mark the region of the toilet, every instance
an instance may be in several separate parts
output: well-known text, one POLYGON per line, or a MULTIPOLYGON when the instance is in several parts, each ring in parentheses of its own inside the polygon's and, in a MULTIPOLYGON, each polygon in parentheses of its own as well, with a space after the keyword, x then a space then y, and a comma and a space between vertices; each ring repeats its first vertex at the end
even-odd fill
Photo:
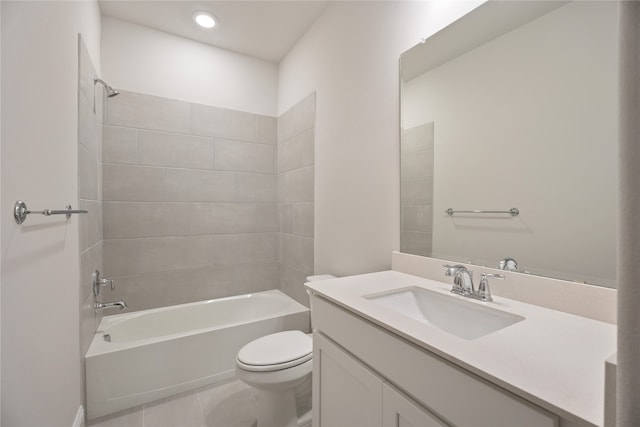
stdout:
MULTIPOLYGON (((311 335, 297 330, 290 330, 267 335, 250 342, 240 349, 236 358, 236 377, 253 389, 258 403, 257 427, 305 427, 311 425, 310 410, 298 418, 297 398, 301 388, 306 390, 310 398, 310 384, 312 369, 312 354, 313 344, 311 335)), ((331 279, 336 277, 328 275, 308 276, 307 281, 331 279)))

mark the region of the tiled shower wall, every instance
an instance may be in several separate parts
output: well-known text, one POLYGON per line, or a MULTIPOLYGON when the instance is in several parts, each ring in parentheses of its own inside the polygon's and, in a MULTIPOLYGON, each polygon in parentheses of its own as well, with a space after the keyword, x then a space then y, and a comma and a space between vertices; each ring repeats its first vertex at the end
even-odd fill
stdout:
POLYGON ((109 100, 103 134, 105 240, 104 245, 104 274, 115 279, 116 288, 108 298, 124 297, 131 311, 277 288, 280 283, 276 162, 276 118, 129 92, 122 91, 121 95, 109 100))
POLYGON ((94 311, 94 300, 92 292, 92 274, 95 269, 102 269, 103 251, 103 223, 101 157, 102 159, 102 90, 98 87, 95 93, 95 111, 94 107, 94 87, 93 80, 96 72, 85 46, 80 37, 79 42, 79 80, 78 103, 78 173, 79 209, 87 209, 89 213, 75 216, 72 221, 79 220, 80 258, 79 319, 81 378, 84 378, 84 358, 96 329, 96 315, 94 311))
POLYGON ((303 285, 307 276, 314 274, 314 141, 316 110, 316 98, 314 92, 278 118, 278 199, 280 211, 280 250, 282 290, 298 301, 308 306, 309 302, 303 285))
POLYGON ((431 256, 432 247, 433 219, 433 187, 434 165, 434 123, 428 123, 408 129, 403 129, 401 143, 401 252, 424 256, 431 256))

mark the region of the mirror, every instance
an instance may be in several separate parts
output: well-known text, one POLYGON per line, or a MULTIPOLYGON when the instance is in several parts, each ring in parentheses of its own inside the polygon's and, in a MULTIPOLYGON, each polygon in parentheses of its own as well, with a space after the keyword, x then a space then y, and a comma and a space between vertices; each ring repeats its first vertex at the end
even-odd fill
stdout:
POLYGON ((617 2, 487 2, 401 56, 401 252, 495 267, 507 257, 517 260, 517 271, 612 287, 616 281, 618 52, 617 2), (500 213, 463 212, 476 210, 504 212, 500 213), (518 208, 519 214, 511 215, 509 209, 518 208))

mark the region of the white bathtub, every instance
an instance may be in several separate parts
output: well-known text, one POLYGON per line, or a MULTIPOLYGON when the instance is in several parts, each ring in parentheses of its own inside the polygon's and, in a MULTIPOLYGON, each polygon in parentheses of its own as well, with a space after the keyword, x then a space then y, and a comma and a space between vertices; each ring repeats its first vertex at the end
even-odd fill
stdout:
POLYGON ((310 323, 308 309, 277 290, 256 293, 104 317, 86 355, 86 384, 87 418, 93 419, 175 394, 228 379, 234 376, 236 354, 243 345, 261 336, 279 331, 296 329, 308 332, 310 323), (105 341, 105 333, 110 336, 111 342, 105 341))

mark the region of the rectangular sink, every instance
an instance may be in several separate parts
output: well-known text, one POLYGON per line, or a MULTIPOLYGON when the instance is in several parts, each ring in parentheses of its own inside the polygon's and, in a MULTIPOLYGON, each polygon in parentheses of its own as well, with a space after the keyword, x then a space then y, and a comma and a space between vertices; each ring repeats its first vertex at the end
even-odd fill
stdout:
POLYGON ((492 308, 479 303, 475 303, 456 296, 443 294, 418 287, 408 287, 381 294, 365 295, 364 298, 400 314, 418 320, 463 339, 472 340, 500 330, 525 319, 524 317, 492 308))

